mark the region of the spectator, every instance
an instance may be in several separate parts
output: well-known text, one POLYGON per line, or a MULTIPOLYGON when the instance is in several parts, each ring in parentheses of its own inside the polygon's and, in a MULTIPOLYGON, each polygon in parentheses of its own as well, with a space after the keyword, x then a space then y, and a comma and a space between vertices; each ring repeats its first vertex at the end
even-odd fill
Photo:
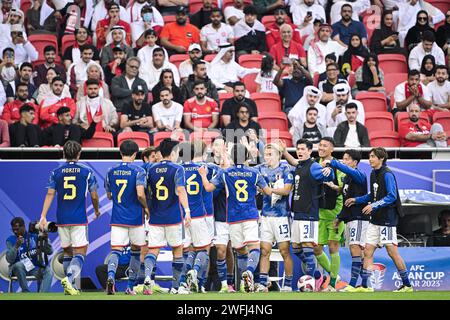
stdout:
POLYGON ((67 74, 67 83, 69 84, 70 90, 72 95, 75 96, 79 86, 87 79, 87 68, 93 60, 94 52, 94 47, 91 45, 83 45, 80 49, 81 55, 81 59, 77 62, 72 63, 68 69, 67 74))
POLYGON ((98 80, 90 79, 86 81, 87 91, 87 95, 78 101, 76 105, 76 113, 72 122, 79 125, 84 129, 87 129, 91 126, 93 121, 97 123, 94 131, 107 132, 114 134, 119 123, 116 109, 112 102, 108 99, 104 98, 99 95, 100 86, 98 80), (95 117, 101 117, 102 121, 95 121, 95 117))
POLYGON ((316 107, 310 106, 306 111, 306 121, 295 126, 292 126, 290 131, 291 131, 293 138, 292 140, 294 145, 299 139, 305 139, 311 142, 315 148, 317 147, 321 139, 326 136, 326 127, 318 121, 318 111, 316 107))
POLYGON ((315 3, 315 0, 305 0, 298 5, 291 5, 291 11, 292 15, 294 24, 298 25, 300 29, 301 36, 309 34, 314 33, 313 25, 313 21, 317 19, 324 21, 326 21, 326 17, 324 7, 320 5, 315 3))
MULTIPOLYGON (((145 66, 146 66, 152 63, 153 59, 153 51, 155 48, 159 48, 160 46, 156 44, 158 37, 156 33, 153 29, 149 29, 144 32, 144 34, 146 45, 142 47, 142 48, 138 50, 137 57, 141 60, 141 64, 145 66)), ((166 57, 167 56, 168 56, 167 50, 163 48, 166 57)))
MULTIPOLYGON (((397 5, 398 10, 394 16, 394 21, 396 17, 398 18, 397 25, 397 30, 399 34, 400 45, 407 48, 407 44, 405 47, 405 38, 408 31, 418 23, 417 18, 414 21, 413 17, 417 17, 422 9, 419 0, 411 0, 395 4, 397 5)), ((426 20, 428 20, 428 14, 426 14, 426 20)))
POLYGON ((449 75, 448 69, 445 65, 440 65, 436 67, 435 76, 435 80, 428 84, 427 88, 431 94, 432 104, 432 108, 441 111, 450 111, 450 82, 448 81, 449 75))
POLYGON ((318 30, 317 34, 315 38, 311 43, 310 48, 308 51, 308 69, 311 74, 318 73, 322 73, 326 71, 326 56, 334 52, 335 57, 343 54, 346 48, 347 47, 343 46, 338 42, 330 39, 331 32, 332 30, 330 25, 326 24, 321 24, 318 30))
POLYGON ((354 103, 349 103, 345 105, 345 115, 347 120, 340 123, 337 127, 333 137, 335 141, 337 147, 355 148, 364 147, 370 147, 370 142, 367 128, 362 124, 356 120, 358 113, 358 106, 354 103))
POLYGON ((353 91, 353 95, 356 95, 356 93, 361 91, 380 92, 385 93, 384 82, 384 75, 383 70, 380 69, 377 55, 371 52, 365 59, 363 65, 358 68, 355 73, 356 85, 357 90, 353 91))
POLYGON ((14 57, 15 57, 14 63, 18 66, 25 62, 35 62, 38 58, 38 53, 33 45, 26 37, 23 26, 20 24, 16 24, 11 26, 10 34, 11 38, 5 43, 3 49, 9 47, 13 49, 15 53, 14 57))
POLYGON ((165 55, 165 51, 161 48, 155 48, 153 51, 153 59, 151 64, 145 66, 141 65, 140 74, 142 78, 146 83, 149 90, 152 90, 154 86, 158 83, 161 73, 164 69, 168 69, 172 70, 174 78, 175 84, 178 85, 180 84, 180 79, 179 75, 178 70, 175 65, 169 62, 167 57, 165 55))
POLYGON ((133 50, 126 42, 126 34, 125 30, 122 26, 118 25, 112 27, 109 34, 107 38, 106 46, 101 49, 100 60, 101 58, 101 65, 103 69, 114 60, 113 48, 120 47, 125 53, 127 59, 135 55, 134 54, 133 50))
POLYGON ((422 42, 418 44, 411 50, 408 61, 409 69, 411 70, 415 69, 419 70, 423 59, 426 55, 430 54, 434 56, 437 64, 442 65, 440 64, 445 64, 445 58, 444 54, 442 50, 435 42, 435 35, 431 32, 427 31, 424 32, 422 42))
MULTIPOLYGON (((306 52, 307 51, 308 51, 310 47, 312 41, 315 40, 316 36, 318 33, 319 28, 324 22, 320 19, 315 19, 313 22, 313 32, 308 35, 304 38, 302 40, 302 44, 306 52)), ((331 31, 330 33, 331 36, 331 31)), ((331 30, 331 26, 330 29, 331 30)))
POLYGON ((72 2, 67 2, 65 5, 64 2, 61 4, 62 8, 54 8, 59 12, 56 16, 60 25, 59 30, 60 35, 63 34, 73 34, 74 30, 80 26, 89 27, 92 19, 93 9, 93 2, 86 0, 75 0, 72 2))
POLYGON ((322 128, 326 128, 326 115, 327 111, 325 106, 320 103, 321 97, 321 92, 315 87, 311 85, 304 88, 303 96, 294 106, 288 113, 288 118, 292 126, 291 128, 293 131, 297 127, 302 127, 306 121, 307 111, 309 108, 314 107, 317 112, 316 117, 317 122, 321 125, 322 128))
POLYGON ((334 2, 330 9, 330 23, 333 24, 339 21, 341 17, 342 6, 346 4, 351 6, 353 10, 352 15, 352 19, 358 21, 360 16, 363 12, 370 9, 371 3, 369 0, 341 0, 337 1, 332 1, 334 2))
POLYGON ((246 87, 245 89, 245 84, 241 82, 236 82, 233 87, 233 97, 228 99, 224 101, 221 112, 221 117, 224 128, 230 123, 234 121, 238 111, 239 105, 245 104, 249 112, 249 116, 251 121, 257 122, 258 114, 256 103, 252 100, 245 97, 246 87))
POLYGON ((193 74, 188 76, 190 77, 183 79, 181 88, 183 100, 187 100, 195 95, 193 89, 194 83, 197 81, 202 81, 205 83, 207 90, 206 95, 214 100, 219 104, 219 99, 217 89, 207 74, 207 63, 203 60, 198 60, 193 63, 193 74))
POLYGON ((266 46, 265 33, 265 27, 261 22, 257 20, 257 11, 255 6, 249 5, 244 8, 244 19, 241 20, 234 25, 235 48, 238 56, 244 54, 258 54, 267 50, 266 46))
POLYGON ((0 65, 0 78, 5 88, 11 81, 12 83, 15 79, 17 74, 18 66, 17 68, 14 62, 15 58, 15 56, 14 49, 10 48, 5 48, 2 52, 2 61, 0 65))
POLYGON ((160 90, 160 102, 156 103, 152 107, 153 118, 156 124, 158 131, 167 131, 180 130, 180 125, 182 120, 183 114, 183 106, 180 104, 172 100, 173 98, 170 88, 164 88, 160 90))
POLYGON ((132 101, 131 95, 132 91, 135 87, 139 85, 143 86, 145 91, 146 95, 148 94, 148 89, 145 81, 138 77, 138 73, 141 63, 138 57, 133 57, 128 59, 126 65, 125 69, 125 73, 120 76, 113 78, 111 84, 111 93, 112 101, 115 107, 117 112, 121 112, 123 105, 132 101))
POLYGON ((277 43, 281 40, 280 28, 283 24, 287 24, 291 26, 293 31, 293 41, 301 44, 302 42, 300 34, 300 31, 295 24, 288 22, 288 17, 284 8, 277 8, 274 12, 274 16, 275 20, 272 24, 268 25, 266 29, 266 42, 267 48, 271 48, 277 43))
POLYGON ((229 6, 224 9, 225 22, 231 26, 234 26, 239 21, 245 17, 243 10, 244 8, 244 0, 233 0, 233 5, 229 6))
MULTIPOLYGON (((210 23, 202 27, 200 33, 200 40, 201 48, 204 54, 215 54, 219 52, 219 44, 224 43, 234 43, 234 33, 232 27, 222 22, 223 18, 222 12, 217 8, 213 8, 210 12, 210 23)), ((212 0, 203 0, 207 2, 212 0)))
MULTIPOLYGON (((88 29, 83 27, 79 27, 81 28, 75 30, 74 35, 75 33, 75 42, 72 46, 67 47, 63 54, 63 62, 66 69, 68 69, 74 63, 79 62, 82 58, 81 53, 81 49, 86 45, 90 45, 88 29)), ((89 46, 93 51, 93 55, 92 59, 96 62, 100 63, 100 59, 99 52, 95 46, 89 46)))
POLYGON ((165 69, 161 71, 159 82, 153 87, 152 91, 153 103, 160 102, 159 98, 160 94, 160 90, 163 88, 169 88, 171 91, 173 96, 173 100, 178 103, 183 104, 184 100, 181 90, 175 83, 173 71, 170 69, 165 69))
POLYGON ((278 66, 281 66, 283 58, 298 59, 303 66, 307 67, 306 57, 306 53, 304 49, 300 43, 297 43, 292 40, 293 36, 293 28, 289 25, 285 24, 280 27, 281 39, 282 40, 277 43, 270 49, 270 53, 278 66))
POLYGON ((436 42, 446 55, 450 53, 450 50, 448 50, 450 45, 450 8, 446 13, 446 17, 445 24, 441 26, 437 29, 436 36, 436 42))
POLYGON ((27 232, 23 218, 19 217, 15 217, 11 222, 11 227, 14 234, 6 239, 6 244, 7 248, 6 255, 6 259, 9 264, 9 269, 11 276, 17 276, 22 292, 30 292, 27 281, 27 276, 34 276, 38 279, 40 287, 39 292, 49 292, 52 281, 52 272, 50 266, 39 255, 40 252, 48 256, 52 254, 53 250, 51 245, 48 241, 48 232, 41 235, 36 232, 27 232), (40 244, 39 238, 46 240, 44 245, 40 244))
POLYGON ((35 120, 35 108, 29 104, 25 104, 20 107, 19 111, 20 115, 20 120, 15 122, 9 126, 9 132, 11 147, 39 147, 41 144, 42 135, 41 137, 41 130, 38 125, 34 124, 35 120))
POLYGON ((10 147, 10 139, 9 134, 8 123, 4 120, 0 119, 0 148, 10 147))
POLYGON ((111 82, 114 77, 122 75, 125 69, 125 66, 127 58, 126 54, 124 50, 121 46, 117 46, 112 49, 113 55, 113 59, 112 61, 108 63, 106 67, 104 67, 105 73, 106 84, 111 86, 111 82))
POLYGON ((179 53, 187 53, 189 46, 193 43, 200 43, 200 32, 198 28, 191 24, 187 22, 187 11, 185 7, 178 7, 176 17, 176 22, 166 24, 162 30, 160 37, 160 41, 162 46, 168 50, 169 55, 179 53))
POLYGON ((101 116, 95 117, 88 129, 86 130, 78 125, 72 123, 71 108, 63 106, 58 109, 56 113, 58 119, 58 123, 54 123, 43 131, 44 141, 44 145, 55 146, 64 146, 65 143, 70 140, 75 141, 81 144, 83 139, 89 139, 93 137, 95 130, 97 122, 101 122, 101 116))
MULTIPOLYGON (((164 21, 162 16, 156 8, 156 7, 147 4, 142 7, 140 15, 142 18, 133 22, 132 19, 131 27, 133 47, 141 48, 145 43, 145 32, 148 30, 154 30, 156 34, 160 34, 162 29, 164 25, 164 21)), ((133 7, 132 5, 129 9, 133 7)))
POLYGON ((185 101, 184 105, 183 118, 186 129, 194 131, 205 131, 217 128, 219 123, 219 110, 217 102, 206 96, 207 89, 205 84, 202 80, 195 83, 193 88, 195 96, 185 101))
POLYGON ((18 77, 16 77, 16 80, 11 82, 6 86, 5 91, 8 102, 12 101, 15 95, 16 88, 19 83, 27 84, 28 91, 28 95, 27 99, 31 99, 36 89, 35 85, 32 82, 33 68, 31 63, 25 62, 20 65, 18 77))
POLYGON ((282 66, 277 73, 274 80, 274 83, 278 88, 282 97, 284 97, 284 112, 288 114, 289 112, 299 100, 303 95, 304 88, 309 85, 312 85, 313 83, 310 73, 295 59, 293 62, 293 67, 292 78, 287 78, 281 79, 282 73, 290 66, 287 64, 282 64, 282 66))
MULTIPOLYGON (((76 100, 79 101, 83 97, 87 95, 87 88, 86 81, 92 79, 97 80, 100 86, 99 93, 100 97, 110 99, 110 93, 108 84, 103 80, 105 77, 102 69, 99 64, 94 62, 90 62, 86 70, 87 74, 87 80, 82 83, 78 88, 77 93, 76 100)), ((125 66, 122 67, 125 68, 125 66)))
POLYGON ((337 63, 333 62, 326 65, 326 76, 325 80, 319 82, 318 87, 322 94, 321 102, 325 104, 333 100, 334 98, 334 92, 333 90, 334 86, 341 83, 349 85, 348 83, 339 71, 339 67, 337 63))
POLYGON ((343 75, 347 76, 354 72, 363 65, 363 61, 369 56, 369 51, 366 46, 362 42, 360 36, 355 34, 351 36, 351 39, 347 49, 344 53, 339 60, 339 64, 343 75))
POLYGON ((424 32, 428 31, 435 33, 433 28, 429 24, 429 18, 428 13, 424 10, 422 10, 417 13, 416 24, 408 30, 405 39, 405 47, 409 52, 421 42, 423 41, 424 32))
POLYGON ((102 49, 105 45, 107 41, 107 38, 109 34, 115 26, 122 26, 126 32, 125 43, 131 45, 132 41, 131 36, 131 28, 129 24, 125 21, 120 19, 120 5, 113 3, 108 6, 108 17, 98 22, 96 27, 97 49, 102 49))
MULTIPOLYGON (((42 83, 39 87, 37 91, 36 89, 33 99, 36 95, 36 99, 37 105, 41 103, 43 99, 47 98, 48 96, 52 94, 52 90, 51 86, 52 80, 56 77, 60 77, 60 76, 53 67, 51 67, 47 69, 46 79, 45 83, 42 83)), ((64 88, 62 94, 65 97, 71 97, 69 87, 67 84, 64 84, 64 88)))
POLYGON ((56 10, 52 10, 54 6, 53 1, 45 0, 41 1, 33 1, 31 7, 26 13, 26 19, 27 23, 26 27, 28 34, 32 34, 39 33, 43 31, 52 33, 56 33, 58 21, 56 17, 58 15, 56 10), (42 15, 43 8, 50 8, 48 16, 43 14, 42 15))
POLYGON ((423 84, 426 85, 435 80, 435 75, 436 65, 434 56, 430 54, 427 54, 423 59, 421 64, 420 71, 420 79, 423 84))
POLYGON ((370 48, 372 53, 379 54, 405 54, 405 50, 400 46, 399 35, 394 29, 394 20, 392 11, 385 10, 382 15, 379 28, 375 29, 372 35, 370 43, 370 48))
POLYGON ((46 128, 59 121, 57 114, 57 112, 62 106, 70 108, 72 118, 75 114, 76 108, 76 104, 74 100, 70 97, 66 97, 63 95, 64 83, 61 77, 54 77, 51 84, 52 92, 41 101, 39 108, 39 120, 41 128, 46 128))
POLYGON ((56 48, 51 45, 44 47, 44 55, 45 61, 43 64, 37 65, 34 71, 35 75, 33 79, 35 87, 39 87, 41 84, 46 82, 47 70, 51 67, 55 69, 56 73, 60 75, 66 83, 66 75, 65 70, 63 66, 55 63, 56 55, 56 48))
MULTIPOLYGON (((30 99, 28 99, 29 95, 28 86, 26 83, 18 83, 16 90, 16 99, 12 101, 5 104, 3 110, 2 119, 6 121, 9 125, 20 120, 21 116, 19 110, 24 104, 28 104, 33 107, 36 112, 39 112, 39 107, 33 103, 30 99)), ((33 124, 38 124, 39 120, 38 114, 36 116, 33 124)))
POLYGON ((438 247, 450 247, 450 210, 444 209, 439 213, 438 220, 438 224, 440 228, 434 231, 432 237, 427 242, 427 246, 438 247))
POLYGON ((423 109, 429 109, 432 104, 431 99, 431 95, 427 87, 420 83, 420 72, 417 70, 410 70, 408 73, 408 77, 407 81, 401 83, 395 87, 394 97, 395 101, 395 105, 394 109, 397 109, 397 111, 405 111, 407 107, 414 103, 419 105, 423 109))
MULTIPOLYGON (((100 0, 95 6, 92 18, 91 29, 91 31, 95 33, 98 23, 108 15, 108 9, 114 2, 114 0, 100 0)), ((120 5, 119 11, 120 9, 120 20, 126 21, 130 21, 125 8, 121 6, 120 5)))
POLYGON ((261 70, 256 77, 255 82, 257 85, 256 92, 274 93, 278 94, 278 90, 277 86, 273 82, 273 81, 277 73, 274 69, 274 59, 270 54, 264 53, 261 63, 261 70))
POLYGON ((189 0, 158 0, 157 2, 162 14, 165 15, 173 15, 177 13, 181 5, 182 8, 183 7, 187 8, 189 0))
POLYGON ((139 21, 143 21, 145 20, 142 14, 142 9, 148 6, 153 10, 149 11, 143 11, 146 12, 151 12, 152 14, 152 19, 149 20, 152 21, 158 22, 162 22, 161 26, 165 25, 164 24, 162 16, 158 9, 155 7, 156 3, 152 4, 154 5, 149 5, 149 2, 145 0, 136 0, 128 6, 127 10, 126 8, 127 14, 127 18, 122 20, 124 20, 130 22, 132 29, 134 28, 133 23, 139 21))
POLYGON ((235 60, 235 47, 228 43, 220 45, 220 51, 216 56, 211 63, 211 67, 210 72, 211 79, 218 90, 224 89, 227 92, 233 92, 233 84, 237 82, 248 74, 260 72, 258 68, 246 68, 239 65, 235 60))
POLYGON ((421 109, 417 104, 413 103, 407 107, 409 119, 410 120, 399 123, 399 127, 398 130, 401 141, 401 147, 447 147, 447 136, 441 124, 435 123, 432 125, 427 121, 420 119, 421 109))
POLYGON ((253 3, 259 17, 271 14, 276 10, 280 8, 284 8, 285 4, 284 0, 254 0, 253 3))
POLYGON ((242 138, 248 136, 252 135, 256 135, 257 139, 251 139, 254 140, 259 140, 261 132, 261 128, 259 124, 251 119, 249 107, 244 103, 239 103, 236 109, 236 113, 234 116, 234 120, 227 125, 224 130, 223 134, 227 141, 235 143, 242 142, 242 138))
POLYGON ((344 46, 348 46, 350 42, 352 35, 358 35, 363 45, 367 45, 367 33, 363 24, 360 22, 352 19, 353 7, 349 4, 344 4, 341 8, 341 20, 333 24, 332 27, 333 31, 332 36, 333 40, 337 41, 344 46))
MULTIPOLYGON (((7 20, 8 17, 13 8, 13 4, 13 0, 3 0, 1 3, 0 17, 2 22, 6 20, 7 20)), ((17 6, 15 5, 14 5, 15 8, 17 6)))
MULTIPOLYGON (((195 61, 199 61, 202 57, 202 50, 200 45, 195 43, 190 45, 188 50, 189 58, 181 63, 178 68, 180 75, 181 80, 182 80, 188 77, 193 73, 193 66, 195 62, 195 61)), ((208 71, 210 68, 210 64, 206 62, 205 63, 208 71)))
POLYGON ((212 22, 212 15, 214 10, 218 10, 221 16, 220 20, 223 20, 222 14, 219 8, 213 8, 213 0, 203 0, 203 4, 201 8, 198 12, 192 14, 190 18, 190 22, 200 30, 201 29, 212 22))
POLYGON ((120 118, 120 127, 123 132, 130 132, 134 131, 143 132, 151 132, 154 128, 154 124, 152 116, 152 109, 150 105, 145 101, 146 98, 144 88, 140 86, 136 86, 132 93, 132 103, 124 106, 122 114, 120 118))

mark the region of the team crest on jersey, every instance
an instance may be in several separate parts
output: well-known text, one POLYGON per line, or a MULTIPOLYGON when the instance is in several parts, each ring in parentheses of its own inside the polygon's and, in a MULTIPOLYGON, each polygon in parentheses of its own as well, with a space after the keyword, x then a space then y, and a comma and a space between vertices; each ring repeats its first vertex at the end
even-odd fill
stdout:
POLYGON ((378 188, 380 186, 376 183, 373 184, 374 194, 374 200, 376 200, 378 188))
POLYGON ((349 185, 347 184, 345 184, 343 188, 343 194, 346 195, 348 191, 349 185))
POLYGON ((374 263, 372 267, 372 273, 370 277, 371 284, 372 288, 378 290, 382 288, 383 283, 385 274, 387 269, 385 265, 380 263, 374 263))
POLYGON ((209 107, 206 107, 206 112, 210 112, 211 111, 211 107, 207 106, 209 107))
POLYGON ((192 38, 192 33, 191 32, 187 32, 186 35, 188 38, 192 38))

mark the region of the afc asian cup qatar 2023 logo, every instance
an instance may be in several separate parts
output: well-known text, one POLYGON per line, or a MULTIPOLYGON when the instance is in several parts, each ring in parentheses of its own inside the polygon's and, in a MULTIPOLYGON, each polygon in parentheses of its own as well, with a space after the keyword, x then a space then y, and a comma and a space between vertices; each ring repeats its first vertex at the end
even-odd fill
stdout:
POLYGON ((372 272, 370 278, 370 280, 372 288, 378 290, 382 288, 383 283, 385 274, 387 269, 385 265, 380 263, 374 263, 372 266, 372 272))

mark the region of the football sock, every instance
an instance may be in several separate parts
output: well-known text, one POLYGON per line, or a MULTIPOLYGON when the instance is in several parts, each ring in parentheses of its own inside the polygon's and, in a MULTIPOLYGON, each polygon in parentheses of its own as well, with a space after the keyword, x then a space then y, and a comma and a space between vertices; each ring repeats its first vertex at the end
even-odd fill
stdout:
POLYGON ((64 256, 63 259, 63 267, 64 273, 67 277, 67 271, 70 264, 72 260, 72 256, 64 256))
POLYGON ((227 271, 226 268, 227 268, 226 264, 226 260, 217 260, 217 268, 219 279, 222 282, 228 280, 227 277, 228 276, 226 272, 227 271))
POLYGON ((303 248, 293 248, 292 250, 293 254, 297 256, 300 260, 301 262, 305 262, 305 257, 304 253, 303 248))
POLYGON ((209 256, 207 252, 206 253, 206 260, 199 272, 198 275, 198 283, 199 287, 202 287, 204 285, 206 277, 207 277, 207 273, 209 264, 209 256))
POLYGON ((180 258, 174 258, 172 265, 173 278, 172 283, 172 288, 177 289, 179 288, 180 280, 183 269, 184 264, 184 260, 183 257, 178 257, 180 258))
POLYGON ((243 272, 244 271, 245 271, 247 267, 247 263, 248 255, 246 254, 238 254, 237 257, 238 274, 239 278, 240 278, 243 272))
POLYGON ((368 286, 368 280, 370 276, 371 272, 368 270, 363 268, 362 271, 361 275, 362 279, 362 286, 363 288, 367 288, 368 286))
POLYGON ((260 273, 259 278, 260 281, 258 282, 262 285, 267 286, 268 284, 268 274, 266 273, 260 273))
POLYGON ((129 273, 128 288, 132 289, 138 277, 139 272, 140 268, 140 250, 131 250, 131 256, 129 264, 129 273))
POLYGON ((351 275, 351 279, 349 285, 353 287, 356 287, 360 272, 361 272, 362 259, 361 256, 354 256, 353 258, 352 256, 351 275))
POLYGON ((331 265, 330 261, 328 257, 325 253, 326 252, 322 252, 320 255, 316 256, 316 258, 319 263, 324 269, 326 271, 329 273, 331 272, 331 265))
POLYGON ((192 251, 189 251, 185 259, 184 266, 184 272, 186 272, 192 269, 194 262, 194 261, 196 257, 196 252, 192 251))
POLYGON ((251 272, 254 273, 255 270, 258 265, 260 258, 260 249, 251 249, 249 253, 247 263, 247 267, 246 269, 251 272))
POLYGON ((68 268, 67 274, 68 280, 69 278, 70 283, 73 283, 76 278, 78 277, 82 270, 85 259, 85 257, 81 254, 75 254, 68 268))
POLYGON ((144 261, 145 267, 145 278, 149 277, 150 279, 151 277, 151 275, 156 264, 157 257, 153 254, 152 253, 148 253, 145 257, 144 261))
POLYGON ((340 257, 339 252, 337 252, 331 254, 331 266, 330 275, 331 277, 330 284, 333 287, 337 286, 336 285, 336 281, 340 268, 340 257))
POLYGON ((303 249, 305 257, 306 269, 306 274, 312 276, 312 277, 316 277, 316 265, 314 259, 314 255, 313 248, 305 247, 303 249))
POLYGON ((286 275, 285 277, 284 286, 287 287, 292 287, 292 282, 293 276, 291 275, 286 275))
POLYGON ((206 263, 207 263, 208 255, 206 250, 201 250, 203 251, 198 251, 196 255, 194 264, 193 268, 197 271, 197 276, 201 276, 201 271, 206 263))
POLYGON ((136 281, 135 285, 142 284, 144 282, 145 276, 145 265, 144 263, 140 263, 140 268, 138 277, 136 281))
POLYGON ((408 277, 408 273, 405 268, 404 270, 400 270, 398 271, 403 283, 403 285, 410 287, 411 285, 408 277))
POLYGON ((232 273, 227 273, 226 276, 227 284, 230 285, 234 285, 234 274, 232 273))
POLYGON ((115 279, 115 276, 118 265, 119 259, 121 255, 122 252, 119 250, 112 250, 111 254, 108 261, 108 279, 115 279))

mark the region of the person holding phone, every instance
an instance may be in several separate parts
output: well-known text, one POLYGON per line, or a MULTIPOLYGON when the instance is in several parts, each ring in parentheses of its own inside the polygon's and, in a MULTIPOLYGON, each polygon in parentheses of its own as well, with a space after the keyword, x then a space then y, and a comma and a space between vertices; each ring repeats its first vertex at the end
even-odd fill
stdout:
POLYGON ((308 34, 314 33, 313 23, 315 19, 322 19, 322 21, 326 21, 326 17, 324 7, 318 4, 317 4, 315 0, 304 0, 303 4, 296 5, 292 4, 291 10, 294 24, 299 26, 301 36, 308 34))
POLYGON ((396 53, 405 54, 405 49, 401 48, 399 38, 399 33, 393 30, 394 24, 394 19, 393 12, 386 10, 383 14, 381 18, 380 27, 374 30, 370 43, 370 48, 372 53, 378 54, 382 54, 387 53, 392 54, 396 53))
POLYGON ((11 39, 5 47, 10 47, 14 49, 15 56, 15 60, 14 62, 16 66, 17 66, 24 62, 32 62, 38 60, 38 52, 35 48, 31 43, 31 42, 27 40, 24 34, 24 30, 23 26, 19 24, 11 25, 11 29, 10 36, 11 34, 11 39))

